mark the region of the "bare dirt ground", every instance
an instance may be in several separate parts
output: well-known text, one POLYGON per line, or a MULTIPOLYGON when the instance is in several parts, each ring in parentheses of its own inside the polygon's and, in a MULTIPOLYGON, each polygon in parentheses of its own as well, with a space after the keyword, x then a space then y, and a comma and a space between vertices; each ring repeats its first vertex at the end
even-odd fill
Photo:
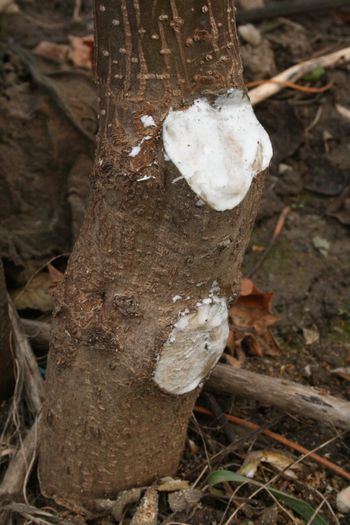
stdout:
MULTIPOLYGON (((344 399, 350 398, 350 367, 339 375, 333 370, 350 366, 350 243, 349 236, 350 214, 350 124, 349 65, 340 64, 299 83, 318 88, 331 83, 331 88, 321 94, 286 89, 256 107, 256 113, 270 134, 274 148, 274 156, 254 231, 244 264, 243 275, 250 275, 253 268, 258 265, 251 278, 259 289, 273 292, 273 309, 281 318, 272 330, 280 352, 274 356, 252 350, 249 344, 242 346, 240 356, 231 350, 232 362, 247 369, 313 386, 344 399), (268 249, 280 214, 289 207, 280 234, 268 249)), ((0 248, 9 291, 19 289, 54 256, 61 256, 52 264, 61 272, 77 234, 84 209, 94 152, 93 138, 97 129, 97 97, 91 70, 56 58, 26 54, 44 40, 68 46, 69 35, 85 36, 93 33, 91 5, 84 1, 78 20, 73 19, 74 1, 21 0, 16 14, 0 14, 0 218, 0 248)), ((258 432, 244 430, 231 424, 237 444, 228 451, 229 441, 221 420, 194 413, 179 476, 202 491, 198 501, 183 504, 184 510, 169 501, 168 492, 160 491, 158 523, 277 525, 281 524, 345 525, 350 518, 338 512, 335 502, 337 493, 350 483, 309 458, 305 458, 295 480, 282 474, 273 480, 273 486, 310 503, 318 512, 307 521, 264 490, 252 497, 255 487, 246 485, 235 493, 238 485, 220 484, 220 492, 214 493, 205 487, 209 471, 221 468, 237 471, 252 451, 288 454, 293 452, 258 432), (315 521, 322 515, 325 522, 315 521)), ((340 9, 256 22, 263 39, 254 46, 241 39, 246 81, 268 78, 294 64, 350 45, 349 9, 340 9)), ((350 472, 350 434, 321 423, 240 398, 218 397, 222 411, 256 423, 312 450, 321 447, 320 453, 350 472)), ((6 513, 5 523, 97 523, 106 525, 117 522, 109 512, 100 512, 90 518, 73 514, 42 498, 34 471, 27 488, 27 507, 17 507, 6 513), (35 514, 34 508, 46 509, 47 516, 35 514)), ((5 472, 11 452, 3 452, 18 445, 18 430, 12 422, 1 439, 0 474, 5 472)), ((21 315, 30 319, 49 320, 51 304, 29 302, 21 306, 21 315)), ((276 475, 276 460, 260 466, 255 478, 265 484, 276 475)), ((33 344, 44 373, 46 348, 33 344)), ((20 408, 18 421, 23 433, 29 421, 24 409, 20 408)), ((135 507, 131 504, 124 512, 120 523, 129 523, 135 507)), ((12 405, 7 402, 0 407, 1 420, 5 422, 12 405)), ((203 395, 197 404, 208 407, 208 399, 203 395)))

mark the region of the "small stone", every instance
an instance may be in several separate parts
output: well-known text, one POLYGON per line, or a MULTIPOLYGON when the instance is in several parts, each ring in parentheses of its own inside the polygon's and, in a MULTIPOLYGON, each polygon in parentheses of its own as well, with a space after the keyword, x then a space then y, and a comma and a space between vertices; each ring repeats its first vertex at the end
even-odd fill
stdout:
POLYGON ((241 37, 248 43, 255 47, 260 45, 262 39, 260 31, 252 24, 246 24, 244 25, 240 25, 238 28, 238 32, 241 37))
POLYGON ((340 513, 346 514, 350 512, 350 486, 348 486, 337 494, 336 500, 336 504, 338 509, 340 513))
POLYGON ((186 490, 182 490, 170 493, 168 497, 168 501, 170 508, 173 512, 179 512, 191 509, 201 500, 203 496, 203 492, 198 489, 188 489, 186 490))
POLYGON ((323 256, 327 257, 331 244, 329 241, 319 236, 315 236, 314 238, 313 236, 312 242, 315 248, 320 251, 320 252, 323 256))

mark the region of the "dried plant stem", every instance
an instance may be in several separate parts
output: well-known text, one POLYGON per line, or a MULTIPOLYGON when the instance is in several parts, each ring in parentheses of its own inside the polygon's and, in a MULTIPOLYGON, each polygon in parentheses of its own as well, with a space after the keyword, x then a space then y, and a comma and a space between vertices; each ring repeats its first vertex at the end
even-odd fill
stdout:
POLYGON ((284 82, 293 82, 313 70, 316 66, 329 67, 333 66, 340 62, 346 62, 350 60, 350 47, 347 47, 338 51, 299 63, 285 70, 271 79, 269 81, 253 89, 248 92, 252 105, 255 105, 272 96, 277 93, 285 87, 284 82))
POLYGON ((20 323, 20 320, 15 307, 10 297, 8 298, 9 308, 9 315, 12 327, 14 348, 14 353, 19 364, 20 371, 23 375, 25 396, 26 396, 26 401, 29 409, 34 417, 40 411, 44 394, 44 389, 43 380, 40 375, 36 360, 27 338, 24 333, 20 323))
MULTIPOLYGON (((350 480, 350 473, 327 459, 315 453, 277 433, 263 428, 256 424, 229 414, 225 414, 226 418, 230 421, 242 427, 252 430, 260 430, 262 434, 275 440, 276 441, 313 459, 327 468, 345 479, 350 480)), ((209 415, 214 415, 211 411, 204 407, 196 405, 194 410, 198 413, 209 415)))
POLYGON ((40 419, 40 415, 35 420, 31 428, 28 432, 19 449, 11 461, 4 476, 3 480, 0 486, 0 498, 7 497, 11 497, 19 494, 25 491, 25 485, 30 472, 30 468, 33 464, 37 456, 38 448, 38 427, 40 419))

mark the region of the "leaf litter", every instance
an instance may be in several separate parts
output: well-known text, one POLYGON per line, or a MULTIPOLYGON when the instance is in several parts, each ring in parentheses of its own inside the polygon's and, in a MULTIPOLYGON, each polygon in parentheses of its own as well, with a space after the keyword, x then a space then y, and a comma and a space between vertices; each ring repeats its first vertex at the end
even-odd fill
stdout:
POLYGON ((249 354, 261 357, 265 355, 270 356, 276 356, 280 354, 280 349, 271 329, 281 317, 272 312, 272 307, 273 293, 259 290, 250 278, 243 278, 241 282, 240 296, 236 302, 230 307, 230 332, 228 341, 228 345, 231 351, 235 353, 242 359, 242 354, 247 350, 249 354))

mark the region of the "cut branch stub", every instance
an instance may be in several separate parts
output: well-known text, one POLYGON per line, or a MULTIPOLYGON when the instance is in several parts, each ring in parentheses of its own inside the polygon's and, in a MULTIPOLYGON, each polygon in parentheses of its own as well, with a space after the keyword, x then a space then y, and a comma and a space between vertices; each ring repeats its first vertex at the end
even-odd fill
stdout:
POLYGON ((206 203, 218 212, 233 208, 241 202, 247 193, 254 177, 268 167, 272 154, 271 142, 266 132, 257 119, 247 96, 241 89, 229 89, 225 95, 219 95, 211 106, 205 98, 197 99, 191 107, 181 111, 170 111, 165 120, 163 128, 163 138, 165 151, 170 160, 174 163, 193 191, 206 203))

